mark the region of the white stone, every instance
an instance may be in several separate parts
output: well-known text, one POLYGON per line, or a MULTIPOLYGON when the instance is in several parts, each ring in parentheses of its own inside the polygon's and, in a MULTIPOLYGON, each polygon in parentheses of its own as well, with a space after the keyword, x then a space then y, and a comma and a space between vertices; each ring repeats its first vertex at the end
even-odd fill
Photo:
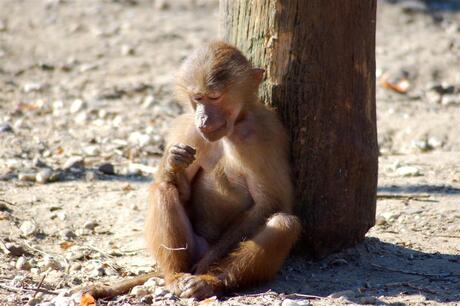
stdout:
POLYGON ((412 166, 403 166, 396 169, 396 174, 400 176, 407 177, 420 176, 421 174, 420 170, 416 167, 412 166))
POLYGON ((37 228, 35 224, 36 223, 34 223, 30 221, 26 221, 21 224, 20 229, 23 235, 28 236, 33 234, 36 232, 37 228))
POLYGON ((137 286, 133 287, 130 294, 139 298, 143 297, 149 294, 150 293, 148 289, 146 287, 142 286, 137 286))
POLYGON ((70 107, 70 112, 74 114, 80 111, 85 107, 85 103, 84 101, 80 99, 77 99, 73 101, 70 107))

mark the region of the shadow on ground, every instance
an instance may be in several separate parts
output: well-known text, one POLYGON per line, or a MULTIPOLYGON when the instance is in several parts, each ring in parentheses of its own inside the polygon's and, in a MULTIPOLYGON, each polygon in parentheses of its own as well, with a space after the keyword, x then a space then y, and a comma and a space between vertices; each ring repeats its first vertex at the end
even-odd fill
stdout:
MULTIPOLYGON (((436 253, 426 253, 381 241, 375 238, 367 238, 364 243, 328 257, 318 262, 310 262, 300 258, 291 258, 282 270, 275 281, 264 287, 258 288, 257 292, 265 292, 270 289, 279 293, 293 294, 293 293, 325 297, 333 293, 347 290, 346 298, 353 302, 359 302, 363 297, 374 298, 374 303, 386 304, 380 300, 384 296, 400 297, 405 295, 420 294, 424 296, 427 301, 446 302, 460 302, 460 256, 436 253)), ((399 306, 405 303, 398 303, 399 306)))
POLYGON ((420 184, 415 185, 401 185, 379 186, 378 189, 378 193, 404 194, 436 194, 449 195, 460 194, 460 188, 449 185, 436 185, 420 184))
POLYGON ((455 12, 460 11, 460 2, 457 0, 383 0, 386 2, 394 4, 398 4, 408 8, 409 9, 413 8, 420 12, 430 13, 439 12, 455 12))

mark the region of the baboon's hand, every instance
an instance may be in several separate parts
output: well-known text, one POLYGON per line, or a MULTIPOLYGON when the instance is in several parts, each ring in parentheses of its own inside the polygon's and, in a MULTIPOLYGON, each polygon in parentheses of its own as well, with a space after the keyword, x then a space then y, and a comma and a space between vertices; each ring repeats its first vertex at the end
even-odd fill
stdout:
POLYGON ((168 170, 169 169, 174 172, 178 172, 186 169, 195 159, 196 150, 193 148, 191 146, 179 143, 179 144, 172 145, 169 149, 167 159, 168 170))

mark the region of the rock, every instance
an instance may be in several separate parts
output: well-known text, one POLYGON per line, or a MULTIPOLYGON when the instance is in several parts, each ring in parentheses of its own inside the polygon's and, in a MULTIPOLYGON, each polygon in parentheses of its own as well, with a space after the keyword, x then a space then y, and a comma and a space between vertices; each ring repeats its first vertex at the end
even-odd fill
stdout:
POLYGON ((421 176, 422 175, 420 171, 417 167, 411 166, 403 166, 396 169, 396 174, 400 176, 407 177, 421 176))
POLYGON ((295 306, 306 305, 310 305, 308 304, 303 304, 305 303, 300 304, 298 301, 291 299, 286 299, 282 302, 281 306, 295 306))
POLYGON ((169 292, 167 290, 162 287, 156 287, 154 291, 154 295, 157 297, 160 297, 165 295, 169 292))
POLYGON ((149 135, 145 134, 136 131, 134 132, 133 132, 129 135, 128 140, 130 143, 140 145, 138 146, 142 147, 150 143, 151 142, 151 138, 149 135))
POLYGON ((45 256, 41 265, 44 271, 45 270, 58 270, 56 271, 62 270, 62 265, 55 259, 51 256, 47 256, 49 255, 45 256))
POLYGON ((79 112, 85 108, 86 107, 86 103, 82 100, 81 99, 77 99, 73 101, 70 107, 70 113, 74 114, 79 112))
POLYGON ((370 296, 364 296, 359 299, 359 304, 367 305, 371 305, 376 304, 377 300, 378 302, 377 298, 370 296))
POLYGON ((143 286, 136 286, 134 287, 133 287, 130 293, 132 295, 138 297, 136 298, 141 298, 149 294, 150 293, 148 289, 143 286))
POLYGON ((146 108, 150 108, 153 104, 154 106, 155 100, 155 99, 153 95, 149 95, 145 97, 142 104, 142 107, 148 109, 146 108))
POLYGON ((408 0, 401 2, 401 8, 404 13, 409 14, 421 13, 425 13, 427 10, 426 4, 425 4, 422 2, 414 0, 408 0))
POLYGON ((63 231, 61 236, 62 236, 63 239, 67 241, 76 239, 77 237, 77 235, 71 230, 68 229, 63 231))
POLYGON ((3 123, 0 123, 0 133, 14 132, 13 131, 13 127, 7 122, 3 123))
POLYGON ((20 229, 21 233, 25 236, 29 236, 35 233, 37 229, 36 224, 30 221, 26 221, 21 224, 20 229))
POLYGON ((431 147, 426 139, 422 139, 424 140, 416 140, 412 141, 411 146, 416 149, 417 149, 422 152, 427 152, 433 149, 433 147, 431 147))
POLYGON ((51 177, 53 176, 53 171, 50 169, 47 168, 42 170, 37 173, 35 179, 37 183, 39 183, 43 184, 49 182, 51 177))
POLYGON ((441 103, 442 105, 449 106, 459 106, 460 104, 460 96, 454 95, 444 95, 442 98, 441 103))
POLYGON ((379 215, 376 218, 376 225, 381 226, 386 225, 387 223, 386 219, 383 217, 379 215))
POLYGON ((347 299, 350 299, 355 297, 356 296, 356 292, 352 290, 343 290, 345 291, 341 291, 330 294, 328 297, 333 298, 338 298, 343 297, 347 299))
POLYGON ((10 242, 7 242, 3 244, 0 244, 0 247, 2 247, 3 252, 7 254, 10 254, 14 256, 21 256, 30 254, 21 246, 20 245, 16 245, 10 242))
POLYGON ((22 256, 17 259, 15 266, 17 270, 30 270, 32 266, 30 264, 27 259, 23 256, 22 256))
POLYGON ((91 146, 87 146, 83 148, 83 151, 86 155, 91 156, 96 156, 100 155, 100 150, 98 146, 92 145, 91 146))
POLYGON ((44 87, 45 86, 41 83, 35 82, 31 82, 24 84, 23 89, 23 91, 26 93, 37 91, 41 91, 44 87))
POLYGON ((74 157, 70 157, 64 164, 62 168, 65 170, 68 170, 72 168, 83 168, 84 166, 84 160, 82 157, 78 156, 72 156, 74 157))
POLYGON ((28 301, 26 305, 30 306, 34 306, 40 303, 42 299, 40 298, 34 297, 36 298, 31 297, 28 301))
POLYGON ((19 173, 18 176, 18 180, 28 182, 35 182, 36 178, 36 175, 37 174, 28 172, 30 173, 25 172, 27 173, 19 173))
POLYGON ((84 223, 83 227, 86 229, 90 230, 94 230, 98 225, 98 223, 94 221, 88 221, 84 223))
POLYGON ((444 145, 443 141, 435 137, 429 137, 427 142, 429 143, 427 144, 433 148, 439 148, 443 146, 444 145))
POLYGON ((132 55, 136 54, 135 53, 135 51, 134 47, 125 44, 121 46, 121 54, 125 56, 132 55))
POLYGON ((34 167, 43 168, 47 167, 49 166, 38 157, 35 157, 32 162, 32 163, 34 167))
POLYGON ((426 99, 429 103, 438 104, 440 103, 442 99, 442 95, 438 92, 433 90, 431 90, 427 92, 426 91, 425 96, 426 99))
POLYGON ((109 175, 115 175, 115 170, 113 164, 109 163, 103 163, 105 164, 101 164, 98 168, 98 170, 104 174, 109 175))
POLYGON ((70 267, 70 271, 76 272, 74 271, 80 271, 82 269, 82 265, 79 263, 73 263, 70 267))
POLYGON ((394 212, 391 211, 387 212, 382 212, 380 216, 385 219, 387 223, 395 220, 400 217, 401 213, 397 212, 394 212))
POLYGON ((86 112, 82 111, 75 116, 74 121, 77 125, 78 124, 82 125, 86 123, 88 119, 88 116, 86 112))
POLYGON ((147 295, 141 298, 140 301, 142 304, 151 305, 153 302, 153 296, 149 294, 150 295, 147 295))
POLYGON ((154 8, 157 10, 168 10, 170 7, 170 5, 167 0, 155 0, 154 4, 154 8))

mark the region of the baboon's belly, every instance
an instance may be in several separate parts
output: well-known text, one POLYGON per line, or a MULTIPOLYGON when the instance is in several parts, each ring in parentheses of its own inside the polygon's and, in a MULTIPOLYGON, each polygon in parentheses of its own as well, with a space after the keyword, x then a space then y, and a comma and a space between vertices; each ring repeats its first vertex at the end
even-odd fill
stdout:
POLYGON ((228 226, 244 212, 252 206, 253 202, 244 178, 234 174, 225 173, 222 169, 217 168, 210 171, 200 170, 192 183, 192 194, 189 212, 194 229, 197 234, 203 237, 211 244, 216 242, 228 226))

